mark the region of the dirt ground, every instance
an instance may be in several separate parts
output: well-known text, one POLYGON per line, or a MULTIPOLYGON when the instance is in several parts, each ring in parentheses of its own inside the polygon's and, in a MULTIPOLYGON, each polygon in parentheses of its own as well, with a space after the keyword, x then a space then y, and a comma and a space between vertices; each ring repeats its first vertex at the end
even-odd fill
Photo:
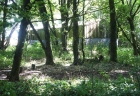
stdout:
MULTIPOLYGON (((21 73, 20 74, 20 78, 26 79, 30 79, 34 77, 41 78, 50 78, 58 80, 66 79, 67 80, 71 80, 69 79, 84 77, 82 78, 92 77, 96 77, 104 79, 109 77, 110 78, 114 79, 121 75, 125 77, 130 77, 129 74, 129 68, 123 66, 123 68, 120 64, 114 63, 107 63, 109 64, 99 63, 94 64, 90 63, 92 64, 76 65, 78 66, 70 65, 71 66, 67 65, 68 66, 57 65, 51 66, 53 65, 36 65, 35 71, 34 69, 33 71, 31 67, 23 67, 23 69, 21 73)), ((0 70, 0 80, 6 80, 7 78, 7 73, 8 73, 12 70, 8 69, 3 69, 5 70, 0 70)))

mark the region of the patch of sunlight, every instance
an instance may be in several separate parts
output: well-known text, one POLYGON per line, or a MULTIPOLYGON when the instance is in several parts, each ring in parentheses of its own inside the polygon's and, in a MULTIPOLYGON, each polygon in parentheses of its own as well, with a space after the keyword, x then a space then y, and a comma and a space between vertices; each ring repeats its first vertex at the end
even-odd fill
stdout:
POLYGON ((54 61, 58 62, 61 62, 61 59, 56 57, 55 56, 54 61))
POLYGON ((110 90, 114 90, 118 87, 116 87, 111 84, 109 87, 110 90))
POLYGON ((68 67, 72 64, 68 63, 67 64, 63 64, 63 66, 68 67))
POLYGON ((115 73, 113 72, 118 73, 127 73, 129 71, 123 70, 113 70, 110 72, 115 73))
POLYGON ((89 81, 89 78, 82 77, 80 78, 70 80, 71 84, 71 85, 76 86, 79 84, 81 84, 83 81, 87 81, 85 82, 89 81))
POLYGON ((51 81, 49 82, 53 81, 51 77, 50 76, 40 75, 41 74, 37 75, 36 74, 24 76, 23 77, 21 73, 21 79, 30 80, 34 80, 40 82, 47 82, 51 81))

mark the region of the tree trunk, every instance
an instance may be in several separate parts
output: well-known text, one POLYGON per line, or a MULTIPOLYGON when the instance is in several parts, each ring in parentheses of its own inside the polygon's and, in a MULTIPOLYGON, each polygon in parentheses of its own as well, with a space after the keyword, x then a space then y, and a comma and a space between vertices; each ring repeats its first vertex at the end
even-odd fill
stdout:
POLYGON ((50 44, 50 35, 48 27, 49 26, 48 17, 46 16, 47 12, 47 11, 44 4, 43 0, 35 0, 37 1, 41 1, 39 4, 39 11, 41 15, 40 15, 42 20, 44 32, 45 32, 45 37, 46 45, 44 51, 45 51, 46 59, 46 64, 49 65, 53 65, 54 64, 52 52, 50 44))
MULTIPOLYGON (((61 28, 62 51, 67 51, 67 32, 66 32, 67 30, 65 28, 67 26, 66 23, 62 24, 62 28, 61 28)), ((61 18, 63 23, 63 19, 64 17, 61 15, 61 18)), ((65 21, 64 22, 65 22, 65 21)))
POLYGON ((131 31, 130 33, 131 35, 132 43, 133 49, 133 53, 136 57, 137 56, 139 55, 137 47, 137 43, 136 40, 137 42, 136 37, 134 32, 135 32, 134 22, 134 18, 132 17, 128 17, 127 19, 129 23, 131 31))
MULTIPOLYGON (((27 34, 26 30, 28 23, 27 17, 23 17, 22 21, 21 22, 20 28, 18 36, 18 43, 16 47, 14 58, 11 72, 11 77, 10 75, 9 81, 19 81, 19 70, 21 62, 23 49, 24 44, 26 35, 27 34)), ((31 10, 29 9, 31 8, 27 5, 30 3, 30 0, 24 0, 23 5, 24 5, 23 8, 27 11, 31 10)))
POLYGON ((9 46, 10 40, 12 35, 16 28, 18 24, 17 22, 13 27, 11 31, 5 44, 5 49, 9 46))
POLYGON ((74 59, 73 63, 74 65, 78 65, 79 61, 79 54, 78 50, 79 40, 79 34, 78 30, 79 32, 78 25, 78 16, 77 11, 78 13, 77 4, 77 0, 73 0, 73 49, 74 59))
POLYGON ((84 44, 85 31, 85 24, 84 23, 85 19, 84 15, 85 5, 85 0, 83 2, 83 24, 82 37, 81 47, 83 59, 83 63, 85 61, 85 57, 84 44))
POLYGON ((21 22, 20 29, 18 37, 18 44, 17 44, 15 53, 14 58, 12 69, 10 78, 8 79, 11 81, 19 81, 19 70, 22 57, 23 48, 25 40, 26 34, 27 34, 26 30, 28 23, 27 18, 26 20, 25 16, 21 22))
MULTIPOLYGON (((139 13, 140 5, 136 5, 138 4, 136 2, 139 0, 134 0, 134 2, 130 1, 131 2, 127 2, 127 4, 130 8, 129 17, 128 15, 127 19, 129 23, 130 29, 131 31, 130 32, 131 38, 128 38, 124 32, 125 36, 131 44, 133 48, 133 54, 136 56, 140 55, 140 50, 139 45, 137 41, 137 39, 135 34, 135 30, 134 17, 137 16, 135 15, 139 13), (135 5, 135 9, 134 7, 135 5)), ((124 0, 121 0, 123 5, 125 5, 124 2, 125 4, 124 0)))
POLYGON ((50 9, 52 22, 53 29, 53 33, 55 37, 53 38, 55 38, 54 41, 55 39, 54 45, 58 45, 58 43, 56 31, 55 25, 54 21, 52 8, 50 0, 48 0, 48 2, 50 9))
POLYGON ((110 61, 117 62, 117 42, 116 44, 117 38, 117 34, 116 21, 116 16, 115 9, 114 0, 109 0, 110 15, 110 61))
POLYGON ((67 38, 68 24, 68 18, 67 20, 68 16, 68 10, 65 10, 70 6, 66 6, 65 7, 66 3, 69 3, 65 1, 67 0, 61 0, 60 4, 61 2, 61 10, 60 8, 61 16, 61 20, 62 24, 61 33, 62 47, 62 51, 67 51, 67 38))
POLYGON ((4 4, 3 15, 3 26, 2 39, 1 46, 0 44, 0 49, 4 50, 5 48, 5 35, 6 31, 5 30, 6 26, 6 22, 7 10, 7 6, 8 0, 5 0, 4 4))
POLYGON ((52 59, 53 58, 49 58, 48 55, 48 54, 52 54, 47 52, 50 52, 46 50, 46 46, 45 46, 37 32, 34 27, 32 23, 29 21, 29 23, 32 28, 34 33, 37 37, 39 41, 40 42, 43 49, 45 53, 46 57, 46 64, 54 65, 53 64, 55 63, 51 62, 53 63, 48 63, 52 61, 48 61, 52 59))

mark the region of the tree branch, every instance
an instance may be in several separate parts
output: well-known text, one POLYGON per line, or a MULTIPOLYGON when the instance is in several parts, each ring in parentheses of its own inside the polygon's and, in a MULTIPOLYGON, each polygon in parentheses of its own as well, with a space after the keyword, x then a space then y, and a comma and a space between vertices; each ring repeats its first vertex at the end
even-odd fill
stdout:
POLYGON ((10 1, 12 1, 14 5, 19 6, 12 0, 10 1))
MULTIPOLYGON (((129 6, 131 7, 130 14, 131 16, 132 14, 132 12, 135 4, 137 0, 135 0, 132 5, 133 6, 129 6)), ((132 0, 130 0, 130 1, 131 1, 132 0)))
POLYGON ((118 28, 119 27, 120 28, 123 34, 130 43, 132 46, 133 44, 125 32, 121 26, 121 25, 117 19, 118 28))
POLYGON ((139 8, 140 10, 140 4, 139 4, 136 10, 132 16, 134 17, 136 14, 140 12, 139 8))
POLYGON ((45 46, 40 37, 33 25, 30 20, 28 21, 34 33, 37 37, 41 44, 43 49, 45 49, 45 46))

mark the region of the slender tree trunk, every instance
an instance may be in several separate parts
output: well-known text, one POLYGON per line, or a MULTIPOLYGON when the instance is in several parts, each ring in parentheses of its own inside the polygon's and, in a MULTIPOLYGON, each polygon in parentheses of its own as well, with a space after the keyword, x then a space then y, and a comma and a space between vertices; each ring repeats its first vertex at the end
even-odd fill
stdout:
POLYGON ((18 24, 17 22, 13 27, 11 31, 5 44, 5 49, 9 46, 10 40, 12 35, 16 28, 18 24))
POLYGON ((65 1, 67 0, 61 0, 60 4, 61 2, 61 10, 60 8, 61 16, 61 20, 62 24, 61 33, 62 47, 62 51, 67 51, 67 38, 68 24, 68 18, 67 20, 68 16, 68 11, 67 13, 68 9, 67 11, 65 10, 69 7, 65 5, 67 4, 65 3, 69 3, 65 1))
POLYGON ((133 51, 133 53, 136 57, 137 56, 139 55, 138 51, 137 47, 138 49, 137 44, 136 40, 137 42, 136 37, 134 32, 135 32, 134 22, 134 18, 132 17, 130 17, 126 19, 128 20, 130 26, 131 32, 130 31, 132 40, 133 51))
POLYGON ((4 50, 5 48, 5 35, 6 31, 5 30, 6 26, 6 22, 7 10, 7 6, 8 0, 5 0, 4 4, 3 15, 3 29, 2 36, 1 49, 4 50))
POLYGON ((63 24, 64 21, 65 22, 65 20, 63 14, 61 12, 61 17, 63 25, 62 23, 62 26, 61 30, 61 34, 62 46, 62 51, 67 51, 67 33, 65 32, 66 30, 65 31, 66 23, 64 23, 63 24))
MULTIPOLYGON (((9 80, 10 81, 19 81, 19 70, 21 62, 23 49, 24 44, 26 35, 27 34, 26 30, 28 23, 27 17, 23 17, 22 21, 21 22, 20 28, 18 36, 18 43, 16 47, 14 58, 12 67, 11 74, 9 80)), ((30 0, 24 0, 23 3, 23 8, 24 8, 26 12, 30 10, 30 7, 28 5, 30 2, 30 0)))
POLYGON ((84 15, 85 5, 85 0, 83 2, 83 25, 82 36, 82 40, 81 45, 82 49, 80 50, 82 50, 83 58, 83 63, 85 60, 85 56, 84 47, 84 43, 85 31, 85 26, 84 21, 85 19, 84 15))
MULTIPOLYGON (((37 37, 40 42, 43 49, 45 53, 46 57, 46 64, 51 64, 47 62, 51 62, 49 60, 51 59, 47 57, 48 55, 48 50, 47 52, 46 47, 42 41, 39 35, 35 29, 32 23, 29 21, 29 23, 32 28, 34 33, 37 37)), ((53 65, 52 63, 51 65, 53 65)))
POLYGON ((45 50, 46 60, 46 64, 51 65, 53 65, 54 64, 52 52, 50 44, 50 35, 48 27, 49 25, 48 19, 47 15, 46 17, 47 11, 44 4, 43 0, 35 0, 37 1, 41 1, 39 4, 39 12, 40 12, 43 25, 43 27, 45 34, 45 39, 46 43, 45 50))
POLYGON ((74 59, 73 63, 74 65, 78 65, 79 59, 78 44, 79 46, 79 33, 78 30, 79 32, 78 25, 78 14, 77 13, 78 11, 77 6, 78 8, 77 1, 78 0, 73 0, 73 49, 74 59))
POLYGON ((55 45, 58 45, 58 43, 56 31, 55 25, 54 21, 52 8, 50 0, 48 0, 48 2, 50 9, 52 22, 53 29, 53 33, 55 37, 55 45))
POLYGON ((117 62, 117 42, 116 44, 117 38, 117 33, 116 20, 116 16, 115 9, 114 0, 109 0, 110 15, 110 61, 117 62))

